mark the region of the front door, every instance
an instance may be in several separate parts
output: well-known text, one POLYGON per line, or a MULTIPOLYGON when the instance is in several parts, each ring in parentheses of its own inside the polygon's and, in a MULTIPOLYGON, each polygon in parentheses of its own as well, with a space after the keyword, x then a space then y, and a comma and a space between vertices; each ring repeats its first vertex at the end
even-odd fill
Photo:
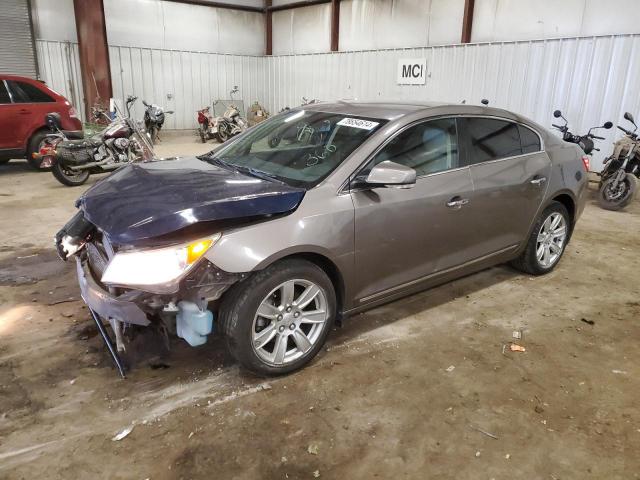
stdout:
POLYGON ((546 153, 542 151, 539 135, 529 128, 506 120, 480 117, 469 117, 460 120, 462 144, 470 170, 474 186, 473 204, 475 209, 482 214, 484 220, 477 223, 476 237, 482 244, 482 248, 489 253, 498 251, 519 245, 524 241, 543 201, 551 171, 551 163, 546 153))
POLYGON ((409 127, 397 134, 378 153, 356 178, 364 178, 375 164, 388 160, 414 168, 418 176, 416 185, 411 188, 367 188, 355 182, 351 193, 355 208, 355 237, 356 297, 362 304, 399 288, 406 284, 440 271, 466 262, 479 255, 473 246, 472 213, 467 202, 474 191, 469 169, 461 165, 459 160, 456 119, 445 118, 423 122, 409 127))

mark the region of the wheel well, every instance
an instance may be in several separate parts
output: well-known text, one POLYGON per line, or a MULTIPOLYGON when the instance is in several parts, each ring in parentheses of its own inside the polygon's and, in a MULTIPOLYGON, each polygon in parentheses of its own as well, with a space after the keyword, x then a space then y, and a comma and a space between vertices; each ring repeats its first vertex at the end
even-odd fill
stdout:
POLYGON ((568 212, 570 216, 570 223, 573 227, 575 216, 575 205, 574 201, 570 195, 566 194, 560 194, 553 198, 553 200, 558 202, 564 205, 568 212))
POLYGON ((336 295, 338 316, 337 321, 340 322, 340 312, 342 311, 344 303, 345 291, 344 280, 337 266, 328 258, 320 254, 314 253, 298 253, 279 259, 280 260, 298 258, 306 260, 320 267, 327 275, 334 286, 336 295))

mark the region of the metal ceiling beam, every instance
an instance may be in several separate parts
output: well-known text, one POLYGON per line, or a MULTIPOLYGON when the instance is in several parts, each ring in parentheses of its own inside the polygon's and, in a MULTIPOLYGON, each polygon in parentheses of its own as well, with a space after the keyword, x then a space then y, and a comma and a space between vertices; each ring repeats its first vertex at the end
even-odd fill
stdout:
POLYGON ((220 8, 243 11, 258 13, 263 13, 264 9, 260 7, 255 7, 239 5, 215 1, 210 2, 205 0, 163 0, 176 3, 180 3, 187 4, 220 8))
POLYGON ((268 7, 266 10, 271 12, 280 11, 299 8, 304 7, 317 5, 331 3, 333 0, 305 0, 303 1, 298 1, 286 4, 275 6, 268 7))
POLYGON ((461 43, 470 43, 471 41, 472 25, 473 21, 475 0, 465 0, 464 9, 464 14, 463 19, 462 28, 461 43))

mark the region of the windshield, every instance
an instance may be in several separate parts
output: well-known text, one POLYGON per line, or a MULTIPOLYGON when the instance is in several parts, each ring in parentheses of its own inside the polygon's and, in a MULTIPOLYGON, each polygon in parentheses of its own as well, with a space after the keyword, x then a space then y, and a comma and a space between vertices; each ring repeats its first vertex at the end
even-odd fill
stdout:
POLYGON ((325 178, 343 162, 353 151, 386 122, 380 119, 372 119, 341 114, 299 110, 292 110, 262 122, 235 141, 226 147, 222 147, 201 158, 207 161, 216 162, 258 176, 268 177, 297 187, 310 188, 316 185, 325 178))

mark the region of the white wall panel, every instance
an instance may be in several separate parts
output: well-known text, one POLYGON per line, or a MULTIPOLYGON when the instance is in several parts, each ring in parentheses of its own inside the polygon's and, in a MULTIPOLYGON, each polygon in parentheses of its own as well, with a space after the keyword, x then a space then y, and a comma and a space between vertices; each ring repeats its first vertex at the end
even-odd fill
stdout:
POLYGON ((458 43, 460 39, 464 4, 464 0, 343 0, 340 6, 340 51, 424 46, 429 45, 458 43))
MULTIPOLYGON (((478 104, 483 97, 489 99, 492 106, 513 110, 549 127, 553 120, 552 111, 557 108, 563 110, 573 132, 584 132, 590 127, 608 121, 623 122, 622 115, 627 109, 640 117, 640 35, 571 38, 534 41, 489 43, 375 51, 366 51, 273 57, 267 58, 268 72, 266 107, 274 112, 286 106, 300 105, 302 96, 329 101, 339 99, 462 102, 478 104), (396 71, 398 58, 427 58, 428 77, 425 85, 415 86, 396 85, 396 71)), ((616 129, 601 132, 608 139, 600 143, 601 151, 594 154, 593 164, 595 169, 600 169, 602 159, 611 151, 611 142, 619 135, 616 129)))
POLYGON ((85 119, 83 88, 80 67, 78 43, 36 40, 36 47, 41 80, 42 78, 50 88, 66 97, 76 108, 80 112, 81 118, 85 119))
POLYGON ((216 99, 229 99, 229 93, 235 85, 241 91, 233 98, 243 101, 246 108, 256 100, 263 102, 265 95, 265 61, 264 57, 217 54, 201 52, 151 49, 128 47, 110 46, 109 50, 114 97, 124 101, 129 94, 140 97, 132 111, 134 118, 141 119, 144 112, 143 99, 150 103, 156 103, 176 113, 167 116, 165 128, 172 129, 190 129, 196 127, 196 111, 206 106, 211 106, 216 99))
POLYGON ((123 45, 131 47, 228 53, 251 55, 263 54, 265 47, 265 35, 263 14, 156 0, 104 0, 108 44, 123 45))
POLYGON ((640 7, 638 0, 535 0, 476 0, 472 30, 472 42, 508 41, 579 36, 591 36, 615 34, 638 33, 640 22, 640 7))
POLYGON ((272 17, 273 32, 272 45, 274 55, 297 53, 307 53, 326 52, 330 50, 331 12, 330 3, 293 9, 273 12, 272 17))
POLYGON ((32 6, 32 15, 35 38, 52 41, 62 41, 77 42, 77 30, 76 30, 73 0, 31 0, 32 6))

